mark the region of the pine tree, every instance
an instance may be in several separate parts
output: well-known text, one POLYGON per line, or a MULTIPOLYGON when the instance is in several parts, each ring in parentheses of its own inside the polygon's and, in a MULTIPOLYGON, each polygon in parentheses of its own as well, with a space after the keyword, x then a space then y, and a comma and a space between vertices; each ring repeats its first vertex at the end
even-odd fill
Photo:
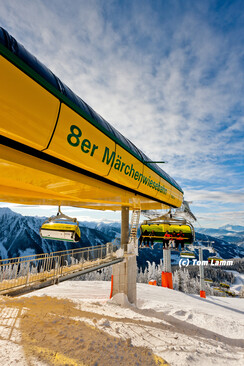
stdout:
POLYGON ((242 286, 239 293, 240 298, 244 298, 244 286, 242 286))
POLYGON ((173 286, 174 290, 175 290, 179 291, 180 285, 180 275, 178 270, 176 270, 173 274, 173 286))

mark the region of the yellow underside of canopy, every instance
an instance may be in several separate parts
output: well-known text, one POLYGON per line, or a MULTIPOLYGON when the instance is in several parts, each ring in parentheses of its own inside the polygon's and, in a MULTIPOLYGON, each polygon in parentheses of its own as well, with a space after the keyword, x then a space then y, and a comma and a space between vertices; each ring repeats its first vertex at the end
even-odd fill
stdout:
POLYGON ((167 208, 168 206, 143 196, 112 185, 87 176, 42 160, 11 148, 1 145, 0 150, 0 201, 23 204, 69 206, 103 210, 120 210, 122 206, 129 206, 131 209, 136 208, 141 208, 142 210, 167 208))

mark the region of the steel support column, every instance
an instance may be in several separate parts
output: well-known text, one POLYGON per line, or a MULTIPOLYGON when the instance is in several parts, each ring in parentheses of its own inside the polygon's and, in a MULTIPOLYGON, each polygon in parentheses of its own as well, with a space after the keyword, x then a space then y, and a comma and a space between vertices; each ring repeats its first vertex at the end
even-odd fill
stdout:
POLYGON ((127 253, 127 247, 129 239, 129 207, 123 206, 121 208, 121 248, 124 249, 124 252, 127 253))
POLYGON ((199 268, 200 272, 200 296, 202 297, 206 297, 205 290, 204 274, 203 259, 203 249, 201 248, 199 248, 199 258, 200 264, 199 268))
POLYGON ((163 267, 165 272, 172 272, 171 265, 171 250, 170 248, 168 249, 163 249, 163 267))

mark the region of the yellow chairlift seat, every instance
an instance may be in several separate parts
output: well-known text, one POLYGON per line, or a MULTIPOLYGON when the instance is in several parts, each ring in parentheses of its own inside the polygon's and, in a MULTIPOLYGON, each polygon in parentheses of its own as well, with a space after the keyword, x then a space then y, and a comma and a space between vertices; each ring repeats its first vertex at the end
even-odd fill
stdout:
POLYGON ((203 280, 207 283, 213 283, 213 280, 208 278, 206 278, 203 280))
POLYGON ((45 239, 56 240, 66 241, 73 242, 80 242, 81 235, 79 227, 79 223, 76 218, 72 218, 65 215, 61 212, 59 207, 58 214, 54 217, 50 218, 43 223, 40 229, 40 236, 45 239))
POLYGON ((211 263, 216 264, 214 263, 219 262, 223 261, 223 259, 219 257, 217 255, 215 256, 208 257, 208 263, 211 263))
POLYGON ((221 293, 225 293, 226 292, 217 287, 213 287, 213 290, 217 291, 221 293))
POLYGON ((233 292, 228 290, 223 291, 229 296, 234 297, 237 295, 233 292))
POLYGON ((195 259, 196 257, 194 252, 187 250, 183 250, 185 251, 181 251, 180 256, 182 258, 184 258, 195 259))

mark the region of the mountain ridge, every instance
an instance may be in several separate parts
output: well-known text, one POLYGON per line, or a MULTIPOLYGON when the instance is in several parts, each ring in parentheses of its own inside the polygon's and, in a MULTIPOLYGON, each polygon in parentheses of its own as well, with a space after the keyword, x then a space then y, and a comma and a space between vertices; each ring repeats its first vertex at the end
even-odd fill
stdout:
MULTIPOLYGON (((57 251, 82 247, 88 247, 101 244, 105 244, 112 241, 115 237, 120 237, 120 223, 89 222, 89 224, 85 221, 80 223, 80 227, 82 240, 78 243, 74 243, 42 239, 39 234, 39 229, 46 217, 30 216, 23 216, 15 212, 8 208, 0 208, 0 256, 3 258, 9 258, 33 254, 37 254, 53 252, 57 251)), ((234 233, 237 235, 228 236, 226 233, 230 233, 226 229, 220 228, 220 232, 217 232, 218 236, 213 236, 212 231, 218 229, 203 229, 202 227, 201 232, 196 231, 196 240, 200 242, 213 242, 213 246, 216 251, 222 258, 227 259, 237 257, 244 257, 244 247, 240 241, 243 239, 241 231, 234 233), (226 235, 223 237, 223 229, 226 235), (223 239, 227 237, 228 241, 223 239)), ((162 244, 154 244, 154 250, 147 248, 139 249, 139 255, 137 258, 138 266, 146 267, 147 261, 158 264, 162 258, 162 244)), ((172 251, 172 263, 179 262, 179 252, 172 251)), ((210 254, 204 250, 204 260, 210 254)), ((198 255, 197 249, 195 254, 198 255)))

